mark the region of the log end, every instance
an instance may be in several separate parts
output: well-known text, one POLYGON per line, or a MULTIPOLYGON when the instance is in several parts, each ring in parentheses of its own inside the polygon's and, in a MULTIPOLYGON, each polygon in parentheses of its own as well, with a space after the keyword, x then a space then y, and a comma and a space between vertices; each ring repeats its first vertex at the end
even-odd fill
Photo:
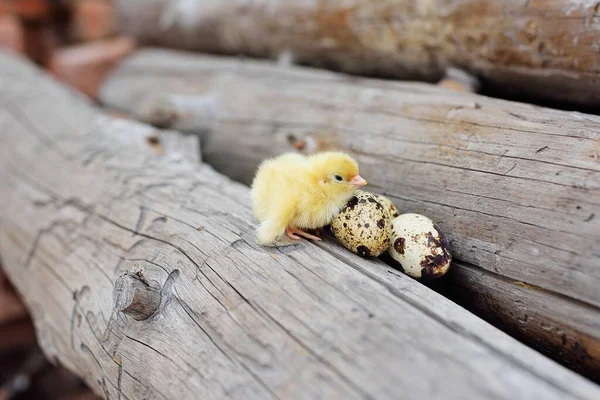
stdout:
POLYGON ((144 280, 140 274, 127 272, 120 276, 115 283, 113 294, 113 301, 114 307, 118 312, 122 312, 139 321, 149 318, 159 307, 161 300, 161 295, 160 288, 155 285, 144 280))

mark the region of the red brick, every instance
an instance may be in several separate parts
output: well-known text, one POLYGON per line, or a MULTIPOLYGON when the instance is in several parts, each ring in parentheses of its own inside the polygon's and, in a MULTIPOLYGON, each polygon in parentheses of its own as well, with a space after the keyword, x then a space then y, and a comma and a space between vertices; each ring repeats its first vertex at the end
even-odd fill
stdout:
POLYGON ((73 18, 73 24, 72 29, 76 40, 87 42, 106 38, 111 36, 115 33, 116 27, 114 10, 111 2, 104 0, 78 0, 74 7, 73 18))
POLYGON ((97 98, 99 88, 107 74, 118 62, 133 51, 135 47, 135 43, 132 39, 125 37, 119 37, 119 38, 69 47, 59 50, 53 54, 48 65, 49 70, 59 79, 73 86, 93 98, 97 98))
POLYGON ((0 15, 0 48, 8 48, 16 52, 23 53, 25 48, 24 41, 24 33, 22 25, 16 17, 7 14, 5 15, 0 15))
POLYGON ((31 20, 38 20, 48 15, 49 9, 50 9, 48 0, 0 0, 0 15, 3 9, 7 13, 13 13, 19 17, 31 20))

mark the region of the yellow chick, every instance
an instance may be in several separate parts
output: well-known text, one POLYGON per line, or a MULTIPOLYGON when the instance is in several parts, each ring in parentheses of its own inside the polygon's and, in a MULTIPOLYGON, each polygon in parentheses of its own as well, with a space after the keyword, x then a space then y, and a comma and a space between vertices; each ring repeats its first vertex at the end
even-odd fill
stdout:
POLYGON ((256 231, 259 244, 271 244, 285 233, 290 239, 299 240, 300 236, 313 240, 321 239, 303 230, 320 228, 329 224, 334 216, 347 204, 356 189, 368 183, 359 174, 359 168, 357 162, 346 154, 337 152, 324 152, 309 156, 305 156, 297 153, 289 153, 264 161, 259 167, 252 183, 251 198, 254 213, 260 224, 256 231))

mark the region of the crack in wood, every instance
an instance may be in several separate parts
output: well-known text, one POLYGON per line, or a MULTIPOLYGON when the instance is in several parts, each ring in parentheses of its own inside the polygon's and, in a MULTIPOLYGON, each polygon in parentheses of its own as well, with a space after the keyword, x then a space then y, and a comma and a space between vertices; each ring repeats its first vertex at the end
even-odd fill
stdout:
MULTIPOLYGON (((28 150, 40 148, 35 139, 8 131, 4 144, 21 146, 19 153, 4 152, 0 164, 18 166, 25 182, 63 199, 77 192, 83 197, 73 202, 88 213, 85 226, 69 225, 57 231, 69 246, 80 248, 73 256, 59 242, 40 240, 36 258, 50 271, 37 270, 46 283, 23 275, 18 265, 29 249, 12 248, 5 236, 12 229, 20 229, 30 245, 41 225, 48 223, 52 210, 32 208, 31 204, 18 205, 15 200, 30 189, 19 181, 0 196, 14 220, 0 232, 2 251, 7 251, 10 275, 39 311, 36 317, 47 339, 43 344, 77 370, 98 392, 113 397, 167 397, 218 394, 249 398, 268 397, 270 390, 283 399, 289 395, 351 398, 360 395, 349 382, 372 398, 392 398, 402 389, 407 396, 417 394, 407 374, 420 373, 419 393, 435 396, 442 383, 459 396, 489 395, 504 398, 506 385, 517 395, 535 394, 550 399, 576 396, 592 398, 595 392, 581 380, 507 338, 454 305, 405 278, 387 282, 385 268, 379 261, 356 261, 349 252, 346 256, 364 268, 352 267, 310 244, 292 249, 273 261, 269 252, 253 243, 247 190, 205 168, 153 159, 134 141, 109 143, 131 127, 125 122, 116 129, 102 128, 92 136, 104 137, 88 147, 91 137, 80 140, 93 113, 64 121, 64 132, 48 131, 75 154, 70 162, 49 151, 32 157, 28 150), (108 276, 117 275, 110 271, 131 266, 127 258, 151 260, 147 271, 163 280, 167 303, 149 320, 137 324, 114 312, 105 318, 109 288, 96 270, 83 261, 88 258, 97 259, 97 266, 105 265, 108 276), (86 322, 73 330, 75 348, 80 340, 80 351, 72 355, 68 334, 71 307, 75 301, 86 322), (401 298, 381 289, 372 274, 455 329, 449 329, 401 298), (83 168, 81 151, 88 155, 92 149, 110 149, 110 154, 83 168), (153 211, 147 209, 140 225, 140 206, 166 210, 165 221, 150 225, 153 211), (367 309, 376 305, 378 316, 355 314, 356 305, 347 301, 344 290, 367 309), (131 193, 157 182, 173 180, 169 189, 157 189, 131 198, 131 193), (79 288, 84 282, 94 289, 77 303, 68 287, 79 288), (19 223, 30 209, 43 218, 31 224, 19 223), (314 275, 301 264, 312 257, 320 268, 314 275), (64 323, 53 326, 43 323, 42 311, 64 323), (226 306, 225 311, 202 292, 209 289, 226 306), (226 352, 225 356, 200 332, 202 328, 226 352), (68 180, 54 173, 53 166, 70 172, 68 180), (138 340, 161 352, 151 351, 127 337, 138 340), (505 359, 500 353, 513 355, 521 364, 505 359), (63 274, 64 281, 56 282, 50 274, 63 274), (176 269, 182 272, 178 280, 168 274, 176 269), (68 257, 65 271, 59 267, 63 257, 68 257), (201 233, 196 230, 198 221, 207 226, 201 233), (414 365, 397 362, 405 355, 414 365), (339 290, 332 290, 326 283, 339 285, 339 290), (481 342, 461 333, 467 330, 481 342), (403 314, 409 324, 395 318, 403 314), (198 182, 192 196, 187 191, 198 182), (182 205, 200 212, 186 212, 182 205), (43 302, 49 292, 53 301, 43 302), (401 338, 410 336, 415 345, 401 338), (484 384, 497 379, 497 386, 484 384), (198 277, 206 288, 191 278, 198 277), (164 355, 178 363, 174 366, 164 355)), ((0 173, 1 182, 15 183, 14 171, 0 173)), ((12 69, 10 60, 1 56, 0 69, 12 69)))
POLYGON ((62 157, 65 159, 70 159, 70 155, 60 148, 57 141, 52 137, 45 134, 43 130, 38 128, 29 117, 29 116, 20 109, 16 107, 10 102, 2 101, 1 104, 4 109, 8 111, 15 120, 22 124, 24 128, 23 131, 35 136, 39 141, 49 148, 57 152, 62 157))
POLYGON ((138 219, 138 220, 135 225, 134 232, 134 233, 131 234, 133 235, 137 234, 135 232, 139 232, 143 226, 145 218, 146 213, 146 209, 142 206, 140 206, 140 213, 138 219))
MULTIPOLYGON (((439 206, 451 208, 456 210, 460 210, 467 211, 496 218, 510 220, 526 225, 530 226, 546 231, 550 232, 554 232, 553 230, 546 227, 524 221, 505 215, 494 214, 470 209, 453 205, 448 205, 440 202, 436 202, 431 200, 416 200, 407 198, 397 194, 390 194, 390 196, 407 201, 434 204, 439 206)), ((555 230, 561 233, 572 236, 577 236, 575 233, 562 230, 555 230)), ((375 185, 371 185, 374 187, 379 187, 375 185)))
MULTIPOLYGON (((546 380, 544 376, 528 369, 527 366, 512 354, 508 354, 493 346, 490 346, 489 343, 460 326, 455 323, 447 321, 440 317, 431 310, 424 307, 392 286, 364 268, 352 261, 323 245, 317 245, 336 258, 347 263, 348 265, 366 275, 384 287, 393 295, 401 299, 430 317, 447 328, 461 335, 468 337, 488 349, 498 354, 514 365, 541 379, 546 380)), ((558 390, 566 394, 566 390, 553 382, 549 382, 558 390)))
POLYGON ((549 147, 547 146, 545 146, 537 150, 536 151, 535 153, 538 154, 547 150, 549 150, 549 147))
MULTIPOLYGON (((233 289, 238 296, 242 299, 254 310, 259 314, 262 314, 277 326, 284 332, 295 342, 322 364, 332 371, 338 376, 356 392, 365 398, 371 398, 349 378, 341 372, 340 370, 303 342, 279 321, 268 313, 266 310, 259 305, 252 302, 241 293, 232 283, 221 278, 227 285, 233 289)), ((254 260, 238 249, 235 249, 241 254, 251 263, 259 266, 254 260)), ((214 268, 214 272, 220 277, 214 268)), ((237 263, 231 262, 235 265, 237 263)))

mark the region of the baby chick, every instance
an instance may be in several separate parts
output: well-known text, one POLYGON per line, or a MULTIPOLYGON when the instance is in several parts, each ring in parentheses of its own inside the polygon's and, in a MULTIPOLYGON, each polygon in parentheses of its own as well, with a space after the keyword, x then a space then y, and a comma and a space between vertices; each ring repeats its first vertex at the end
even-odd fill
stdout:
POLYGON ((252 184, 251 197, 254 214, 261 224, 257 229, 257 240, 262 245, 271 244, 285 233, 290 239, 299 240, 300 236, 313 240, 321 239, 304 231, 306 229, 316 229, 328 225, 332 219, 348 202, 357 188, 368 184, 359 174, 359 168, 357 162, 347 155, 339 152, 324 152, 309 156, 305 156, 297 153, 289 153, 264 161, 259 167, 252 184))

